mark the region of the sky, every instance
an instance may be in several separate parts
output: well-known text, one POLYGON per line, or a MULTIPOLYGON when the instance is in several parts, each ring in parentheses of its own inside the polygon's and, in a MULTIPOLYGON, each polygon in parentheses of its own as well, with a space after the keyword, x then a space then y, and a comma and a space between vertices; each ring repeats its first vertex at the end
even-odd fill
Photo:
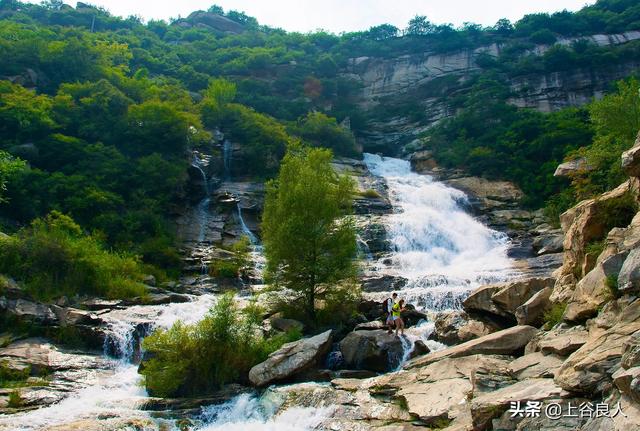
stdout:
MULTIPOLYGON (((588 4, 593 4, 595 0, 176 0, 86 0, 86 2, 104 7, 113 14, 121 16, 138 15, 147 21, 151 19, 162 19, 166 20, 180 16, 184 17, 194 10, 205 10, 214 3, 228 10, 244 11, 248 15, 257 18, 260 23, 290 31, 306 32, 321 29, 336 33, 363 30, 379 24, 389 23, 403 29, 409 20, 416 15, 425 15, 435 24, 451 23, 457 26, 465 22, 472 22, 484 25, 493 25, 500 17, 516 21, 527 13, 542 12, 553 12, 565 9, 575 11, 588 4)), ((76 1, 64 1, 74 7, 76 1)))

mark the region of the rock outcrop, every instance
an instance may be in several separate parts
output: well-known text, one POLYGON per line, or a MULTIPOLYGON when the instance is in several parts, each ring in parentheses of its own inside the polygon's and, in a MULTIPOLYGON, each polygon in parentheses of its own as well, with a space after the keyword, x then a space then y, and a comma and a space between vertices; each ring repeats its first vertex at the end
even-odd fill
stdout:
POLYGON ((253 367, 249 373, 249 379, 252 384, 259 387, 265 386, 275 382, 288 380, 313 368, 319 366, 324 357, 330 349, 332 340, 332 331, 330 330, 317 335, 286 344, 268 356, 267 360, 253 367))
POLYGON ((402 341, 393 334, 388 334, 386 330, 370 330, 366 331, 355 331, 348 334, 340 343, 340 350, 345 363, 345 367, 353 369, 361 369, 382 372, 393 370, 399 366, 402 359, 404 351, 402 341))

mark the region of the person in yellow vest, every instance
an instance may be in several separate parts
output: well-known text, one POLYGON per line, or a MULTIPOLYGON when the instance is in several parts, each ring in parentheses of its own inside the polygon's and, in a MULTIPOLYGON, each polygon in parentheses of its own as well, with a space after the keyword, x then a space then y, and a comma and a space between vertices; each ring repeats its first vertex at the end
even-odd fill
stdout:
POLYGON ((395 325, 396 331, 395 333, 397 337, 400 330, 401 335, 404 335, 404 330, 405 326, 401 314, 405 310, 404 303, 406 302, 402 299, 394 304, 392 308, 392 318, 395 325))

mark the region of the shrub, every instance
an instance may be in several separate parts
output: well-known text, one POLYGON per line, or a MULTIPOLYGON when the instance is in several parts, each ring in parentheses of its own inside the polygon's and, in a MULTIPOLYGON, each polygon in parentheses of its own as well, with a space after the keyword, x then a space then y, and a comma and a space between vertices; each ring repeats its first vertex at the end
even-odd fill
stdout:
POLYGON ((233 244, 230 249, 232 253, 232 259, 215 259, 210 266, 209 273, 215 277, 226 278, 235 278, 239 276, 242 270, 248 266, 250 259, 249 253, 251 244, 250 240, 247 236, 243 236, 240 240, 233 244))
POLYGON ((545 311, 544 315, 544 319, 545 323, 544 327, 547 331, 552 328, 556 325, 562 321, 562 317, 566 309, 567 305, 566 303, 554 303, 549 309, 545 311))
POLYGON ((28 227, 21 230, 14 236, 0 242, 0 271, 23 281, 28 291, 39 299, 46 300, 66 295, 71 296, 78 294, 102 296, 110 298, 121 298, 145 295, 145 286, 139 282, 143 277, 142 265, 135 257, 124 254, 107 251, 96 237, 83 235, 79 226, 69 217, 55 211, 43 219, 37 219, 28 227))
POLYGON ((603 201, 599 201, 598 210, 596 217, 596 221, 604 226, 605 234, 615 227, 627 227, 637 212, 638 210, 638 204, 635 198, 631 192, 627 192, 620 196, 620 197, 603 201))
POLYGON ((607 287, 610 291, 612 296, 614 299, 618 298, 622 295, 621 294, 619 290, 618 280, 618 276, 616 275, 609 275, 606 280, 605 283, 607 287))
POLYGON ((254 304, 240 311, 234 301, 233 294, 229 293, 221 297, 217 303, 203 320, 193 325, 185 325, 179 322, 167 330, 158 330, 143 341, 143 347, 148 351, 150 359, 143 361, 141 371, 145 378, 145 384, 150 393, 156 396, 190 396, 206 394, 230 382, 246 383, 250 368, 265 360, 269 354, 279 348, 286 342, 299 337, 299 332, 279 335, 268 338, 262 336, 258 324, 261 320, 261 311, 254 304))
POLYGON ((19 391, 15 390, 17 391, 13 391, 9 394, 8 401, 8 407, 13 408, 19 408, 23 406, 24 405, 24 401, 22 397, 20 395, 19 391))

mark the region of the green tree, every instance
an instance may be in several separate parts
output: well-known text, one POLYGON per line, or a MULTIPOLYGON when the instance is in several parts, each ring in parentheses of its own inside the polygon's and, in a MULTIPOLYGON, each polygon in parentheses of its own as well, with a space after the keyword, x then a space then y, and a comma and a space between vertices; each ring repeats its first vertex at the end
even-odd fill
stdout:
POLYGON ((330 150, 292 145, 283 159, 278 177, 268 183, 263 220, 263 233, 268 275, 277 288, 290 289, 298 295, 297 299, 307 319, 312 323, 316 323, 316 303, 325 286, 353 276, 356 245, 353 221, 349 216, 354 190, 353 182, 349 177, 338 175, 331 166, 332 154, 330 150))
POLYGON ((0 151, 0 203, 4 203, 3 193, 6 189, 6 184, 9 178, 16 172, 25 168, 25 164, 22 160, 18 159, 3 151, 0 151))

